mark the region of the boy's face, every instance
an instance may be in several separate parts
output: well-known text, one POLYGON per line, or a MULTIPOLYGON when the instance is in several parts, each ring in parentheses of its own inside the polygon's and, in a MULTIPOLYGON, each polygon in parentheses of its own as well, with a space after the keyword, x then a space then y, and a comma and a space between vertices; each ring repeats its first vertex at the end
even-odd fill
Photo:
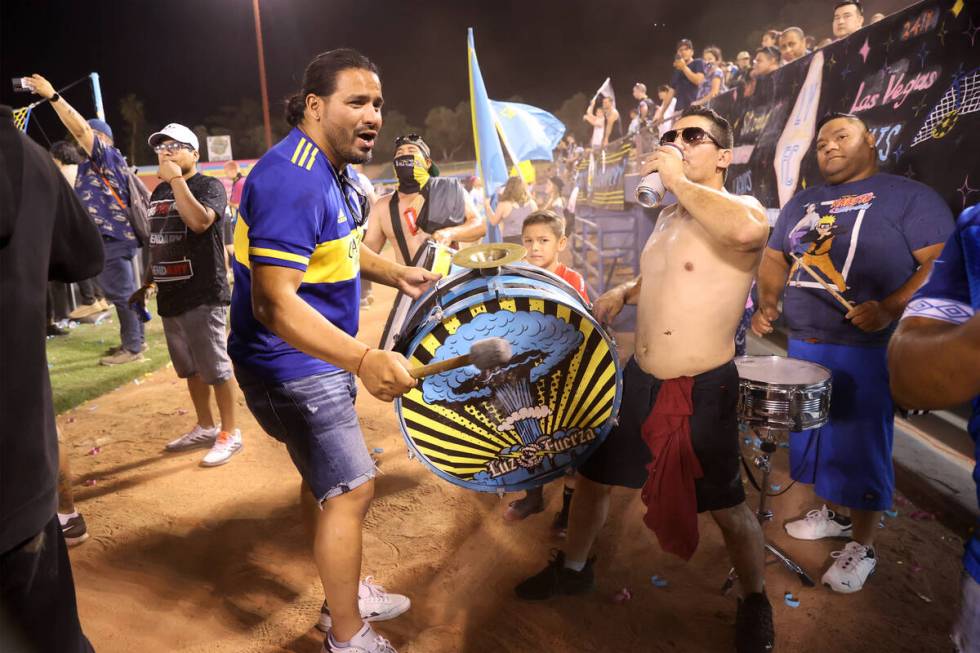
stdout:
POLYGON ((534 224, 524 228, 522 234, 523 245, 528 252, 525 260, 531 264, 551 271, 557 266, 559 253, 565 249, 567 242, 567 238, 562 236, 559 240, 550 226, 542 224, 534 224))

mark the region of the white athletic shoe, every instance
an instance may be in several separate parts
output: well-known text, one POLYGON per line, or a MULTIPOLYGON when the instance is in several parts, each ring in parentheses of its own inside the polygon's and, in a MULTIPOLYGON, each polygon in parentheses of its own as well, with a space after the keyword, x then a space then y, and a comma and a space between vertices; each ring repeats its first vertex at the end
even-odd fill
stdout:
POLYGON ((321 653, 398 653, 386 639, 374 631, 369 624, 365 623, 363 628, 351 639, 347 646, 341 648, 336 646, 332 634, 328 634, 323 646, 321 653))
POLYGON ((214 444, 219 432, 218 426, 214 426, 210 428, 205 428, 199 425, 196 425, 191 431, 170 442, 166 445, 165 449, 172 452, 185 450, 202 447, 210 447, 214 444))
POLYGON ((836 560, 822 577, 822 583, 838 593, 853 593, 862 589, 866 580, 876 568, 877 559, 869 556, 870 548, 854 541, 847 543, 843 550, 832 552, 830 556, 836 560))
MULTIPOLYGON (((359 583, 358 604, 361 617, 367 622, 382 621, 389 620, 401 615, 411 607, 411 601, 407 596, 386 592, 384 588, 375 582, 372 576, 368 576, 359 583)), ((325 601, 321 608, 320 616, 316 627, 323 632, 327 632, 332 624, 329 608, 325 601)))
POLYGON ((785 530, 793 538, 803 540, 817 540, 825 538, 849 538, 852 534, 852 525, 845 526, 834 520, 835 512, 828 509, 824 504, 820 510, 810 510, 804 518, 785 524, 785 530))
POLYGON ((243 445, 241 433, 238 428, 231 432, 223 431, 219 433, 210 450, 201 461, 201 465, 207 467, 212 467, 221 465, 226 463, 236 454, 242 449, 243 445))

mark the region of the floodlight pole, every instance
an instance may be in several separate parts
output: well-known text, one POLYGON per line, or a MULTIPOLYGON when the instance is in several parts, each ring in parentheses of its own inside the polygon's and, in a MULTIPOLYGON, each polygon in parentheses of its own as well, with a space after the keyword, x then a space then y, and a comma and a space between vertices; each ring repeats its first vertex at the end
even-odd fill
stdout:
POLYGON ((266 76, 259 4, 259 0, 253 0, 252 3, 255 27, 258 57, 258 61, 263 117, 266 148, 271 150, 272 142, 270 116, 268 94, 266 76))

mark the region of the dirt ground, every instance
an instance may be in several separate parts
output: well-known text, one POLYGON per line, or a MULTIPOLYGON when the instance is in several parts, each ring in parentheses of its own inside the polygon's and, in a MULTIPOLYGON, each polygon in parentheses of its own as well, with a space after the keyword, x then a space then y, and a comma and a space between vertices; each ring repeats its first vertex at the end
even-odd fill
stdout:
MULTIPOLYGON (((323 636, 313 627, 323 598, 299 514, 299 478, 283 446, 261 432, 240 399, 245 449, 225 467, 206 469, 197 466, 203 450, 166 455, 163 444, 193 425, 187 391, 169 367, 60 416, 73 462, 78 506, 88 524, 92 539, 71 551, 83 627, 99 652, 319 652, 323 636)), ((597 550, 598 589, 590 595, 531 605, 513 599, 513 585, 542 567, 557 542, 548 530, 562 497, 559 485, 547 488, 548 510, 521 523, 505 523, 500 515, 509 500, 456 488, 408 458, 392 406, 379 402, 362 390, 356 404, 368 446, 383 448, 376 498, 366 525, 364 569, 390 589, 411 596, 413 607, 405 616, 377 625, 401 653, 732 651, 735 599, 718 591, 730 566, 718 531, 707 515, 701 518, 701 545, 689 564, 662 552, 643 522, 638 496, 619 491, 597 550), (625 586, 633 599, 617 604, 612 596, 625 586), (652 586, 653 574, 669 579, 666 588, 652 586)), ((783 568, 771 564, 766 575, 780 651, 945 651, 958 593, 962 540, 933 519, 910 519, 917 509, 899 499, 897 518, 889 518, 879 540, 879 568, 862 593, 837 596, 824 587, 805 589, 783 568), (800 606, 792 609, 782 599, 787 590, 799 597, 800 606)), ((813 507, 807 489, 797 486, 774 502, 776 518, 766 532, 818 579, 838 542, 797 543, 784 534, 781 523, 813 507)), ((376 288, 377 303, 363 313, 362 340, 376 345, 393 295, 376 288)), ((786 452, 779 450, 773 483, 785 486, 786 452)))

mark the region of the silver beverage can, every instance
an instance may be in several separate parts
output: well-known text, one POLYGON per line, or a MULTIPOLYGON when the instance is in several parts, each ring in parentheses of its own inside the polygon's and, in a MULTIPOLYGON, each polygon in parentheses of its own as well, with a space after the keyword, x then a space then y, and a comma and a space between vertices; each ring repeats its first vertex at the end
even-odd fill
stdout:
MULTIPOLYGON (((636 191, 636 200, 638 204, 646 208, 653 208, 659 206, 662 201, 666 191, 665 187, 661 179, 659 172, 654 171, 642 178, 639 182, 636 191)), ((683 158, 683 153, 675 144, 667 144, 661 147, 663 147, 675 153, 679 157, 683 158)))

